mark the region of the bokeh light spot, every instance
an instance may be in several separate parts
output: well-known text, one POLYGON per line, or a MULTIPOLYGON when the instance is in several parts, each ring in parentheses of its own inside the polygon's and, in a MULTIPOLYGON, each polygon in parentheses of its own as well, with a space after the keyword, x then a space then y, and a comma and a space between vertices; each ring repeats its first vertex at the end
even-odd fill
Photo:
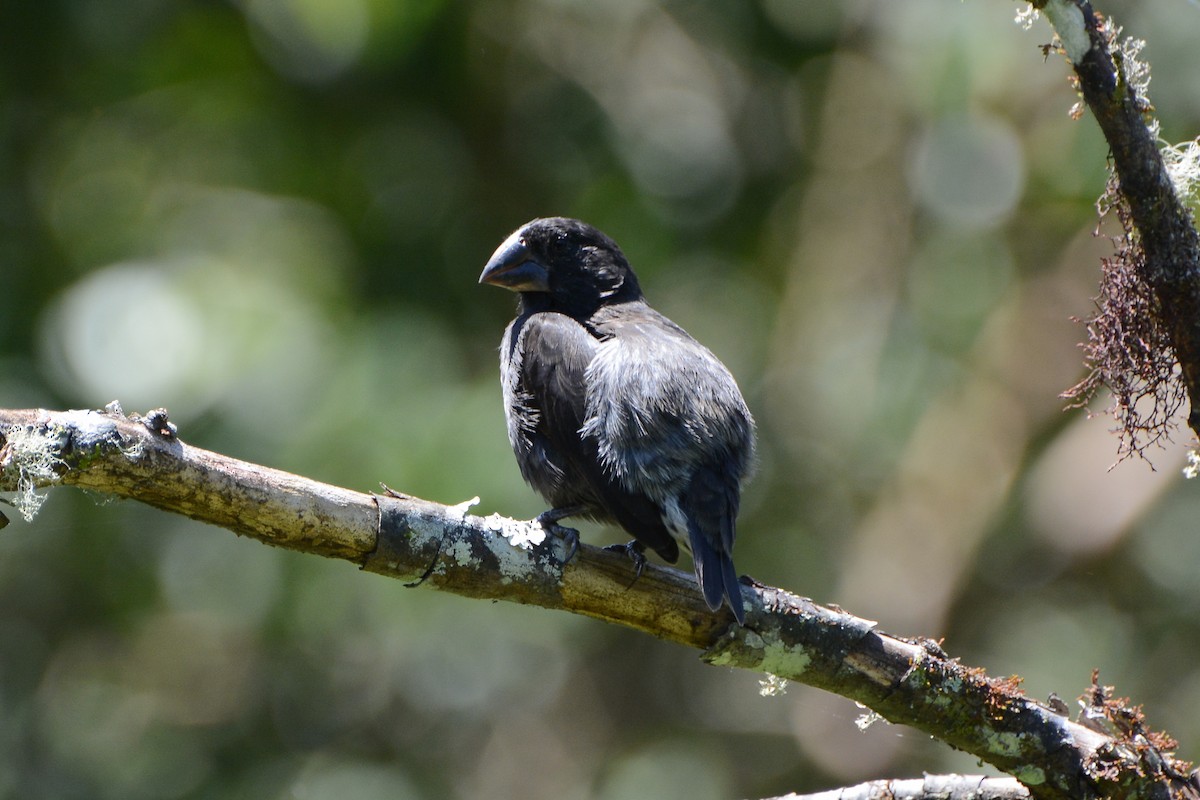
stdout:
POLYGON ((978 116, 946 118, 933 125, 917 143, 909 177, 911 190, 921 205, 948 225, 968 229, 991 228, 1001 225, 1012 215, 1024 186, 1025 162, 1020 140, 1009 124, 997 119, 978 116))
POLYGON ((203 353, 205 326, 198 307, 153 263, 125 263, 93 272, 67 289, 43 320, 42 341, 50 370, 76 394, 96 400, 120 398, 132 407, 159 406, 185 394, 189 377, 203 353))
POLYGON ((245 5, 246 14, 256 34, 256 43, 264 57, 283 75, 306 83, 323 83, 336 77, 358 61, 366 45, 370 28, 370 17, 364 0, 250 0, 245 5))

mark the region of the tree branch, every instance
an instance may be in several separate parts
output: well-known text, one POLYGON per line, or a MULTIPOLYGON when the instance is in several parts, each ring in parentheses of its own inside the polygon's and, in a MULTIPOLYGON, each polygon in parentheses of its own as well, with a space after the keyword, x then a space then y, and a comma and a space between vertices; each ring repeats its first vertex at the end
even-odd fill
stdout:
MULTIPOLYGON (((1109 144, 1113 168, 1145 258, 1134 265, 1139 278, 1152 290, 1190 401, 1189 427, 1200 437, 1200 238, 1189 212, 1178 196, 1146 117, 1151 109, 1148 100, 1140 94, 1138 81, 1129 75, 1136 53, 1119 51, 1114 55, 1116 31, 1097 15, 1087 0, 1039 0, 1032 5, 1044 12, 1053 26, 1074 69, 1084 99, 1109 144)), ((1135 380, 1154 380, 1141 375, 1135 380)), ((1170 374, 1157 379, 1169 380, 1170 374)))
POLYGON ((728 611, 709 613, 690 573, 651 564, 633 585, 626 557, 584 544, 570 564, 563 565, 564 545, 555 538, 531 547, 543 532, 536 524, 466 514, 466 505, 449 507, 410 497, 359 493, 192 447, 179 440, 162 410, 143 418, 88 411, 0 410, 0 490, 25 492, 24 509, 33 486, 69 485, 134 499, 288 549, 351 561, 365 570, 456 594, 535 605, 604 619, 703 651, 705 662, 768 673, 829 690, 858 701, 889 721, 914 726, 1019 778, 1037 797, 1075 798, 1093 795, 1164 797, 1192 788, 1178 765, 1137 725, 1126 723, 1101 687, 1089 707, 1109 728, 1078 724, 1020 693, 1018 679, 993 679, 948 657, 934 642, 900 639, 878 631, 874 623, 752 581, 742 587, 748 612, 746 627, 736 625, 728 611))
POLYGON ((1011 778, 983 778, 959 775, 926 775, 923 779, 901 780, 878 780, 840 789, 804 795, 793 793, 770 800, 927 800, 1023 800, 1031 795, 1021 783, 1011 778))

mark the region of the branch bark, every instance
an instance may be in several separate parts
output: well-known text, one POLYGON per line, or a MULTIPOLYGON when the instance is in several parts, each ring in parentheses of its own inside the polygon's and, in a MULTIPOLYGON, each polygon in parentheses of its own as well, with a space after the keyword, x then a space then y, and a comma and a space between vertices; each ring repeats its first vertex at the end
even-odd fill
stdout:
POLYGON ((983 778, 959 775, 927 775, 922 779, 873 781, 835 790, 804 795, 792 794, 770 799, 775 800, 928 800, 1023 800, 1030 796, 1028 790, 1013 778, 983 778))
POLYGON ((1182 769, 1136 726, 1125 724, 1102 690, 1091 707, 1109 728, 1079 724, 1021 693, 1018 679, 993 679, 948 657, 936 643, 885 635, 872 622, 753 581, 743 586, 748 625, 738 627, 729 612, 709 613, 690 574, 651 564, 631 587, 631 568, 625 556, 586 545, 565 565, 565 545, 554 538, 532 547, 542 531, 533 523, 466 514, 466 505, 445 506, 411 497, 361 493, 230 458, 183 443, 161 410, 144 418, 89 411, 0 410, 0 491, 27 491, 33 486, 69 485, 128 498, 225 528, 275 546, 343 560, 411 584, 473 597, 524 603, 591 616, 701 650, 705 662, 763 672, 833 691, 862 703, 887 720, 916 727, 1017 777, 1038 797, 1175 797, 1193 790, 1182 769))

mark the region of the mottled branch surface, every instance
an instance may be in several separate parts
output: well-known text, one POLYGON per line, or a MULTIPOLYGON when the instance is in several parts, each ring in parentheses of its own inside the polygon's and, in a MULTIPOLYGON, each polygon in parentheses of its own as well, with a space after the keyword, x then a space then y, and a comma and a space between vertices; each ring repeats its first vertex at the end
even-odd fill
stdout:
POLYGON ((1089 709, 1102 723, 1079 724, 1022 694, 1015 679, 992 679, 951 659, 935 643, 901 639, 878 631, 874 623, 778 589, 749 583, 742 588, 749 616, 745 627, 736 626, 729 612, 709 613, 690 573, 651 565, 631 587, 631 566, 625 556, 586 545, 564 566, 564 543, 552 538, 539 546, 518 546, 542 531, 530 523, 466 514, 465 506, 451 507, 403 496, 382 496, 340 488, 195 448, 178 439, 161 411, 144 418, 88 411, 0 410, 0 490, 29 492, 31 486, 69 485, 133 499, 281 547, 349 561, 366 570, 455 594, 541 606, 599 618, 701 650, 706 662, 764 672, 836 692, 866 705, 887 720, 916 727, 1017 777, 1038 797, 1166 796, 1188 785, 1168 755, 1135 724, 1127 723, 1101 689, 1089 709))
POLYGON ((1033 4, 1045 12, 1058 35, 1077 76, 1082 95, 1110 146, 1111 160, 1145 257, 1139 268, 1141 279, 1153 290, 1190 399, 1189 427, 1200 436, 1200 239, 1191 216, 1177 195, 1154 136, 1147 124, 1148 102, 1138 94, 1113 50, 1114 33, 1085 0, 1042 0, 1033 4))
POLYGON ((789 794, 771 800, 934 800, 1023 800, 1031 796, 1025 786, 1012 778, 985 778, 957 775, 927 775, 921 779, 872 781, 841 789, 810 794, 789 794))

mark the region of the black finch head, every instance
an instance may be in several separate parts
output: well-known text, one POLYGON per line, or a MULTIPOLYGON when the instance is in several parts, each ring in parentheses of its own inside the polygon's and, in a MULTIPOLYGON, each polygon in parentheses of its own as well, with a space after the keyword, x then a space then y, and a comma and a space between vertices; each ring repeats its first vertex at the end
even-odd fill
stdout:
POLYGON ((503 242, 488 261, 478 281, 521 292, 524 304, 561 312, 577 318, 585 318, 603 304, 640 299, 641 292, 636 278, 619 246, 609 237, 592 226, 575 219, 554 217, 536 219, 523 225, 503 242))

